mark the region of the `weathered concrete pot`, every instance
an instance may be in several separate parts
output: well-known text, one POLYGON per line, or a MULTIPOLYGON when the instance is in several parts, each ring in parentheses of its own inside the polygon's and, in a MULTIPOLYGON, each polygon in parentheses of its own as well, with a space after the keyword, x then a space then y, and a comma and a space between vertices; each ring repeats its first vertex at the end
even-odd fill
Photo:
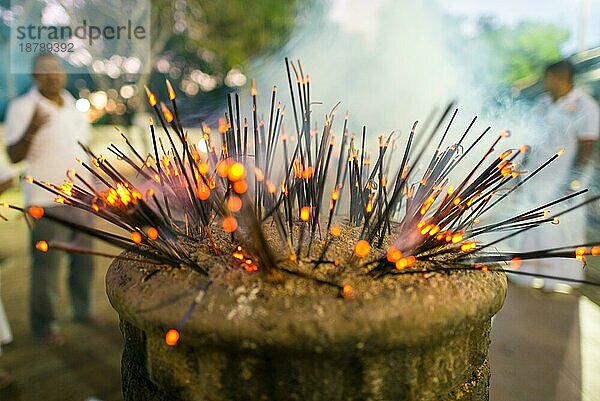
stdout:
POLYGON ((200 400, 205 401, 230 400, 316 401, 353 400, 488 400, 489 374, 488 356, 491 318, 502 306, 507 288, 504 274, 479 272, 434 276, 427 280, 412 278, 412 283, 399 281, 375 294, 340 299, 330 287, 297 296, 279 296, 249 287, 239 287, 236 291, 213 283, 182 331, 181 341, 174 348, 165 343, 165 331, 175 326, 196 295, 196 289, 205 279, 191 272, 177 269, 161 271, 144 281, 144 277, 154 267, 116 259, 109 269, 106 280, 109 299, 120 316, 125 345, 122 362, 123 391, 126 401, 200 400))

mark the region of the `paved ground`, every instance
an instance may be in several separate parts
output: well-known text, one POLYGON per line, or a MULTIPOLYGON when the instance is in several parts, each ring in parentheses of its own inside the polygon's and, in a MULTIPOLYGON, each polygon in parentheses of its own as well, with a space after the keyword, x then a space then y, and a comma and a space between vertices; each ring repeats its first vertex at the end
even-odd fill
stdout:
MULTIPOLYGON (((14 338, 13 343, 3 347, 3 353, 0 357, 0 368, 7 370, 15 377, 15 383, 10 390, 0 391, 0 401, 81 401, 95 397, 104 401, 122 401, 120 386, 120 359, 122 342, 117 322, 117 315, 110 307, 104 289, 104 276, 110 260, 101 258, 96 259, 97 270, 95 275, 94 290, 96 310, 99 316, 107 322, 106 327, 94 328, 70 322, 67 316, 67 300, 63 289, 61 322, 67 339, 67 345, 59 349, 51 350, 35 343, 30 333, 27 320, 29 271, 26 259, 26 226, 24 220, 16 214, 0 210, 2 214, 9 218, 9 222, 0 222, 0 257, 5 258, 0 264, 2 300, 12 327, 14 338)), ((3 194, 2 200, 15 197, 16 193, 3 194)))
MULTIPOLYGON (((490 358, 492 368, 491 401, 600 401, 600 396, 600 309, 585 298, 573 295, 543 294, 538 291, 510 286, 506 304, 494 321, 490 358)), ((6 259, 0 263, 2 299, 13 329, 15 341, 3 349, 4 353, 0 358, 0 368, 9 370, 17 380, 10 390, 0 391, 0 401, 79 401, 90 400, 121 401, 119 364, 122 344, 117 324, 117 316, 111 309, 105 294, 103 277, 110 261, 98 258, 94 289, 97 313, 109 323, 102 329, 92 328, 69 322, 64 312, 61 318, 68 343, 63 349, 51 350, 35 344, 28 330, 27 313, 28 274, 25 249, 26 227, 23 220, 13 213, 5 213, 10 222, 0 222, 0 255, 6 259)), ((19 200, 17 191, 3 195, 2 200, 19 200)))
POLYGON ((506 303, 501 311, 494 319, 490 352, 492 375, 490 397, 491 401, 600 401, 600 363, 600 339, 597 335, 600 331, 600 308, 586 299, 572 295, 556 294, 544 294, 536 290, 518 287, 510 285, 506 303), (581 359, 586 354, 595 354, 596 358, 581 359))

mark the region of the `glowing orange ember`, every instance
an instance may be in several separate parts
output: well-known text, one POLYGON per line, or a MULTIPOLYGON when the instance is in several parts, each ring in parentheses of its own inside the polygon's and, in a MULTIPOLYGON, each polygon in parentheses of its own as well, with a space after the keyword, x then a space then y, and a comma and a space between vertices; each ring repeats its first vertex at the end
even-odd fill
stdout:
POLYGON ((514 269, 516 269, 522 266, 522 260, 518 257, 514 257, 510 262, 510 267, 514 269))
POLYGON ((117 183, 115 188, 111 188, 106 192, 104 194, 104 198, 109 205, 118 207, 122 206, 125 207, 131 204, 136 204, 138 200, 142 198, 141 194, 134 190, 129 189, 125 184, 117 183))
POLYGON ((142 241, 142 236, 139 232, 135 231, 131 233, 130 237, 132 241, 136 244, 140 244, 142 241))
POLYGON ((172 86, 169 80, 167 78, 166 83, 166 84, 168 92, 169 100, 173 100, 176 98, 176 94, 172 87, 172 86))
POLYGON ((67 196, 71 196, 73 195, 72 191, 73 189, 74 183, 71 181, 66 180, 62 185, 58 186, 58 188, 61 192, 67 196))
POLYGON ((166 121, 170 123, 171 122, 174 120, 174 117, 171 111, 167 108, 165 104, 161 102, 161 109, 166 121))
POLYGON ((246 271, 250 272, 254 272, 258 271, 258 266, 256 266, 251 259, 246 259, 244 267, 246 271))
POLYGON ((332 236, 336 237, 340 235, 341 233, 341 228, 339 226, 335 226, 331 228, 330 232, 332 236))
POLYGON ((457 243, 461 241, 462 241, 463 237, 462 233, 458 232, 460 233, 454 233, 456 234, 452 235, 451 240, 452 243, 457 243))
POLYGON ((477 269, 481 269, 483 272, 487 272, 489 270, 487 266, 485 265, 476 264, 474 267, 477 269))
MULTIPOLYGON (((229 130, 231 126, 227 121, 225 118, 219 118, 218 131, 222 134, 226 134, 228 130, 229 130)), ((223 148, 226 149, 226 148, 227 147, 223 148)))
POLYGON ((245 180, 241 180, 234 183, 233 186, 234 191, 238 194, 243 194, 246 192, 248 187, 246 182, 245 180))
POLYGON ((403 258, 399 259, 395 264, 396 269, 398 270, 402 270, 415 264, 416 260, 415 256, 411 255, 410 256, 403 258))
POLYGON ((241 209, 242 205, 242 200, 238 196, 232 195, 234 196, 230 196, 227 200, 227 206, 231 212, 237 212, 241 209))
POLYGON ((206 175, 209 171, 209 167, 207 163, 203 162, 202 162, 198 164, 198 170, 200 174, 206 175))
POLYGON ((468 242, 464 244, 462 244, 460 249, 464 252, 474 249, 476 246, 475 242, 468 242))
POLYGON ((157 239, 159 234, 157 229, 154 227, 150 227, 147 232, 148 237, 152 240, 156 240, 157 239))
POLYGON ((223 220, 222 225, 224 230, 229 233, 233 232, 237 229, 238 225, 237 221, 234 217, 230 216, 223 218, 223 220))
POLYGON ((32 217, 36 219, 40 219, 42 218, 44 214, 44 210, 42 207, 36 206, 31 206, 28 210, 28 212, 32 217))
POLYGON ((313 176, 314 173, 314 169, 310 166, 309 166, 301 172, 301 177, 306 180, 313 176))
POLYGON ((427 225, 421 230, 421 234, 424 235, 425 235, 430 231, 433 226, 432 224, 429 224, 427 225))
POLYGON ((232 256, 237 259, 242 260, 244 259, 244 254, 242 251, 242 247, 240 246, 239 245, 233 253, 232 256))
POLYGON ((240 163, 236 162, 237 163, 233 163, 229 169, 228 173, 228 177, 230 181, 235 182, 240 180, 244 178, 245 176, 245 170, 244 166, 240 163))
POLYGON ((205 200, 209 199, 211 191, 210 190, 206 185, 202 184, 201 184, 197 190, 196 193, 199 199, 204 200, 205 200))
POLYGON ((148 99, 150 106, 154 107, 157 104, 157 100, 155 95, 151 92, 147 86, 144 86, 148 99))
POLYGON ((345 286, 344 284, 341 290, 341 294, 344 298, 348 298, 352 295, 353 291, 353 289, 351 285, 346 284, 345 286))
POLYGON ((422 215, 424 215, 429 209, 434 202, 435 201, 435 197, 433 196, 429 196, 421 208, 420 213, 422 215))
POLYGON ((593 246, 591 250, 591 254, 592 256, 596 256, 600 255, 600 246, 593 246))
POLYGON ((310 208, 307 206, 305 206, 301 208, 300 213, 300 219, 305 222, 309 220, 310 216, 310 208))
MULTIPOLYGON (((513 171, 512 168, 514 167, 511 165, 507 165, 501 169, 501 173, 503 177, 508 177, 506 176, 512 175, 513 171)), ((469 204, 468 206, 470 206, 469 204)))
POLYGON ((584 256, 587 252, 587 248, 585 247, 577 247, 575 250, 576 259, 581 260, 585 260, 585 258, 584 256))
POLYGON ((508 150, 504 151, 504 152, 500 154, 499 158, 500 160, 504 160, 507 157, 512 153, 512 150, 508 150))
POLYGON ((395 263, 402 258, 402 253, 400 250, 393 246, 392 246, 388 248, 387 253, 387 260, 390 262, 395 263))
POLYGON ((44 252, 44 253, 48 251, 49 247, 48 243, 46 241, 42 240, 43 241, 38 241, 36 244, 36 249, 37 249, 42 252, 44 252))
POLYGON ((171 329, 169 330, 168 330, 165 336, 165 341, 167 345, 172 346, 176 345, 178 343, 180 336, 179 332, 175 329, 171 329))
POLYGON ((432 236, 436 235, 441 229, 440 226, 436 225, 435 224, 431 230, 430 229, 429 235, 432 236))
POLYGON ((360 258, 363 257, 367 256, 370 252, 371 248, 370 244, 365 240, 361 240, 356 243, 356 244, 354 248, 354 252, 356 256, 360 258))

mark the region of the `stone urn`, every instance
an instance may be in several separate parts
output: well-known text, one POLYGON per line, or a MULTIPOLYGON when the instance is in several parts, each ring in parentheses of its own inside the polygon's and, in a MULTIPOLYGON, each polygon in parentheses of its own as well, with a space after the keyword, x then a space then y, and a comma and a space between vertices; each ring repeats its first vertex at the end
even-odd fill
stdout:
POLYGON ((506 278, 503 273, 474 271, 430 276, 410 275, 382 279, 374 284, 372 279, 354 283, 351 297, 341 298, 337 289, 295 276, 286 277, 283 284, 268 284, 257 274, 242 272, 230 282, 213 282, 207 287, 208 278, 187 269, 157 267, 143 262, 116 259, 112 264, 106 276, 107 291, 111 304, 120 316, 121 330, 125 341, 122 363, 123 392, 126 401, 149 401, 300 400, 304 401, 367 400, 487 400, 490 375, 488 356, 491 318, 502 306, 506 290, 506 278), (191 316, 180 329, 181 339, 173 347, 165 343, 165 332, 177 326, 192 304, 191 316), (194 302, 202 288, 207 288, 199 303, 194 302))

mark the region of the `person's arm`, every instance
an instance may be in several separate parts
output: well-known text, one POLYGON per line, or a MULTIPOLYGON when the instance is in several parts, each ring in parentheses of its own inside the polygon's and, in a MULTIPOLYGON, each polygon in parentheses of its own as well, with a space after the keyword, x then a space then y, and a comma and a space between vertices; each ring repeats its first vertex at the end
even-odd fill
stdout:
POLYGON ((595 101, 585 101, 580 107, 580 113, 574 124, 575 134, 577 138, 577 144, 576 153, 564 185, 567 192, 580 189, 582 182, 584 173, 588 163, 593 162, 595 147, 599 135, 600 125, 600 109, 595 101))
POLYGON ((582 172, 586 168, 587 164, 591 161, 594 151, 596 140, 588 139, 579 139, 578 142, 577 151, 573 166, 573 169, 578 172, 582 172))
POLYGON ((583 173, 589 162, 591 162, 594 156, 595 145, 600 133, 600 107, 595 101, 591 100, 589 102, 585 102, 579 122, 577 125, 577 133, 578 143, 576 156, 573 163, 573 171, 580 174, 583 173))
POLYGON ((12 163, 17 163, 25 159, 34 137, 38 132, 40 128, 48 122, 49 115, 41 111, 38 106, 35 110, 33 116, 24 133, 16 143, 7 146, 7 152, 12 163))

